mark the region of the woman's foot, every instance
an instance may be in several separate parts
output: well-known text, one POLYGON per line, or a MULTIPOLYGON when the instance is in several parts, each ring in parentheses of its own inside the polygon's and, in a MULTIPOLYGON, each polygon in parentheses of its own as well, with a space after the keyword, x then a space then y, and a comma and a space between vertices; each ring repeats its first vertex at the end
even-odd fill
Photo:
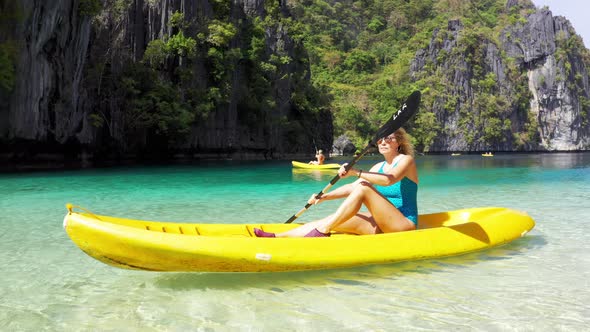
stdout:
POLYGON ((276 237, 274 233, 266 232, 262 231, 261 229, 255 228, 254 227, 254 232, 257 238, 258 237, 272 237, 272 238, 276 237))
POLYGON ((305 237, 330 237, 331 233, 323 233, 317 230, 317 228, 315 228, 307 234, 306 233, 305 237))

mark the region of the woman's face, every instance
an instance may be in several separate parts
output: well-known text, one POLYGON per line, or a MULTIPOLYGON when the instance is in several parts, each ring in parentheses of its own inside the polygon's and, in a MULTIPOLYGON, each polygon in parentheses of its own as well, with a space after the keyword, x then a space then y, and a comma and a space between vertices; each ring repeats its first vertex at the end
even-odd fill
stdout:
POLYGON ((379 139, 377 143, 378 143, 379 152, 383 154, 388 152, 397 151, 399 145, 396 139, 394 134, 389 135, 389 136, 379 139))

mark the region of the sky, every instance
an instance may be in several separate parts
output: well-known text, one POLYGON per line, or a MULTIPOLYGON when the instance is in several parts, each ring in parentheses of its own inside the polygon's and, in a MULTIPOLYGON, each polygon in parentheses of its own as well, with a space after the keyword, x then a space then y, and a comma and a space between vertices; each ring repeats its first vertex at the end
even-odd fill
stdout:
POLYGON ((587 49, 590 48, 590 1, 586 0, 531 0, 539 8, 544 6, 548 6, 554 16, 563 16, 569 20, 574 28, 577 34, 581 36, 587 49))

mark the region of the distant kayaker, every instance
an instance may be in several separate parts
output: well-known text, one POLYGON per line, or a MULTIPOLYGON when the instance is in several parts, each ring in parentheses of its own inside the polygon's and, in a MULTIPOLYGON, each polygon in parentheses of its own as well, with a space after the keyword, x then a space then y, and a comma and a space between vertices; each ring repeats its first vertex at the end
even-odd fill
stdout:
POLYGON ((417 206, 418 174, 414 158, 414 149, 407 134, 404 129, 400 128, 392 134, 378 141, 378 148, 385 160, 376 164, 367 172, 353 168, 346 172, 344 165, 339 169, 339 174, 342 179, 351 176, 358 176, 357 180, 352 183, 346 184, 331 192, 324 194, 320 199, 316 199, 317 194, 312 195, 307 203, 316 204, 326 200, 345 198, 335 213, 319 220, 314 221, 283 233, 268 233, 256 228, 254 230, 257 237, 329 237, 332 231, 356 234, 374 234, 414 230, 417 226, 418 210, 417 206), (368 208, 369 212, 358 212, 363 204, 368 208))
POLYGON ((316 160, 314 161, 310 161, 309 164, 319 165, 323 165, 325 160, 325 157, 323 153, 323 149, 322 151, 321 149, 317 151, 316 156, 315 154, 316 160))

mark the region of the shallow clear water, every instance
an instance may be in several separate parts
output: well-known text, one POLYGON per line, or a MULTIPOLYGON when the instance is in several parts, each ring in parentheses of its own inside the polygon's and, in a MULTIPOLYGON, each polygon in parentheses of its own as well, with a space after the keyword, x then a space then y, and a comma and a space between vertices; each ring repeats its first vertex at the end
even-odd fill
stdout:
MULTIPOLYGON (((215 331, 344 331, 375 330, 392 331, 419 330, 499 331, 512 330, 526 331, 587 330, 590 322, 590 189, 590 153, 548 154, 498 155, 490 159, 479 156, 418 156, 420 176, 419 205, 421 213, 482 206, 504 206, 528 212, 536 220, 536 227, 524 238, 498 248, 450 258, 336 270, 284 273, 236 274, 192 273, 161 273, 121 270, 103 264, 85 255, 69 239, 62 226, 66 203, 71 202, 102 214, 154 220, 209 222, 214 223, 283 222, 302 207, 311 193, 321 190, 336 173, 292 170, 289 162, 206 162, 188 166, 118 168, 77 171, 0 175, 0 283, 0 329, 8 331, 179 331, 192 330, 215 331)), ((298 221, 309 221, 333 211, 339 202, 331 201, 309 209, 298 221)), ((379 159, 361 161, 364 170, 379 159)))

